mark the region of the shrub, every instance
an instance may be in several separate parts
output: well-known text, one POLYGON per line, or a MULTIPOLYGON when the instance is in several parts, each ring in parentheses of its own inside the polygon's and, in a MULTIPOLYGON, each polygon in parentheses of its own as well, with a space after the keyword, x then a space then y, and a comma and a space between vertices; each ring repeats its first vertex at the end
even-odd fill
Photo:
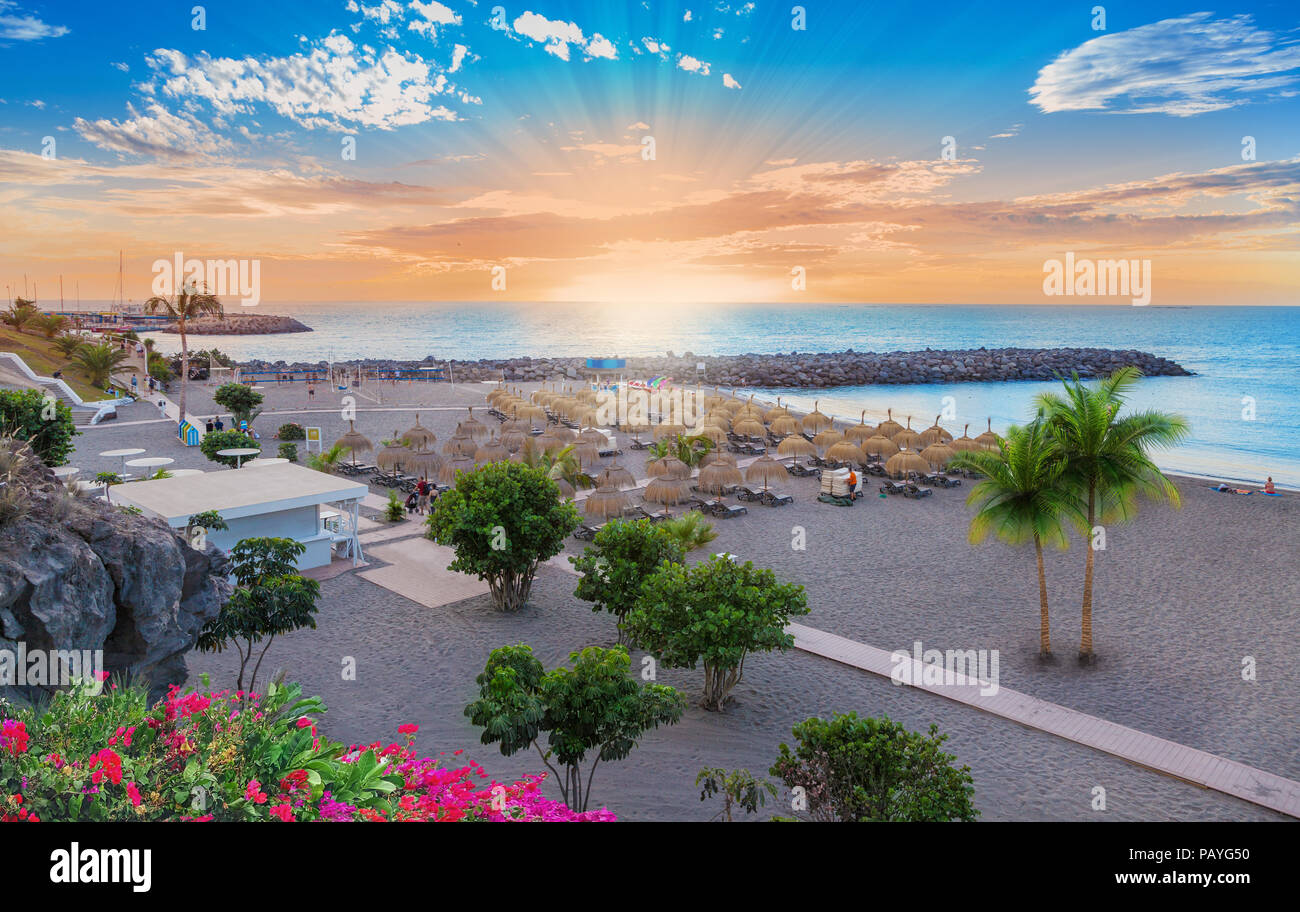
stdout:
POLYGON ((630 661, 626 647, 607 649, 589 647, 568 656, 573 667, 546 671, 526 644, 493 649, 483 673, 477 677, 481 697, 466 707, 465 713, 475 725, 483 726, 482 744, 500 743, 500 752, 506 756, 534 746, 555 775, 567 807, 580 812, 586 810, 592 776, 598 763, 625 759, 646 730, 679 721, 686 702, 671 686, 640 684, 629 676, 630 661), (582 765, 589 752, 595 755, 585 779, 582 765), (548 750, 543 752, 538 740, 542 732, 548 732, 548 750), (563 769, 563 774, 550 762, 553 756, 563 769))
POLYGON ((65 465, 74 448, 73 437, 78 434, 70 408, 63 402, 51 396, 47 398, 38 390, 0 390, 0 432, 28 442, 32 450, 47 466, 54 467, 65 465))
POLYGON ((241 463, 237 457, 218 456, 218 450, 237 448, 259 448, 257 441, 249 435, 237 430, 222 430, 204 434, 200 442, 200 449, 209 460, 232 467, 241 463))
POLYGON ((455 558, 447 569, 472 574, 487 581, 499 611, 516 611, 526 602, 538 564, 561 552, 565 538, 578 526, 579 516, 572 504, 561 501, 559 487, 540 469, 514 463, 496 462, 459 475, 455 487, 439 496, 436 508, 427 521, 428 537, 455 550, 455 558))
POLYGON ((938 735, 937 726, 931 724, 928 735, 912 732, 888 718, 859 718, 856 713, 836 714, 830 721, 814 717, 793 726, 793 734, 800 744, 794 750, 782 742, 779 756, 770 771, 789 787, 803 787, 807 800, 807 809, 814 818, 846 822, 889 821, 922 822, 973 821, 978 814, 971 802, 973 787, 969 767, 954 768, 955 757, 939 750, 947 735, 938 735))
POLYGON ((809 613, 802 585, 779 583, 770 569, 756 569, 751 562, 740 565, 721 555, 688 568, 678 564, 664 564, 644 582, 638 602, 625 618, 633 640, 670 667, 695 668, 700 661, 704 664, 705 684, 702 705, 709 710, 723 710, 732 689, 741 681, 746 656, 753 651, 785 651, 793 646, 793 637, 784 630, 793 617, 809 613))
POLYGON ((401 742, 346 746, 323 737, 315 717, 326 711, 319 698, 303 698, 298 685, 270 684, 264 697, 249 693, 172 690, 151 708, 142 685, 107 689, 85 686, 57 693, 43 711, 19 710, 0 714, 0 821, 610 821, 615 817, 603 809, 579 815, 539 794, 545 776, 527 776, 510 784, 495 783, 472 761, 447 767, 413 749, 416 725, 400 725, 401 742))
POLYGON ((640 595, 643 582, 665 562, 681 562, 686 553, 669 532, 645 519, 633 522, 617 521, 606 524, 580 556, 570 556, 569 560, 581 577, 574 594, 578 598, 592 603, 592 611, 609 611, 617 618, 620 644, 629 641, 624 623, 625 615, 635 604, 640 595))
POLYGON ((241 421, 252 421, 263 401, 262 394, 241 383, 225 383, 217 389, 213 395, 213 401, 230 411, 233 421, 237 423, 241 421))
POLYGON ((305 440, 305 431, 304 427, 296 423, 287 423, 280 426, 277 432, 278 439, 289 441, 305 440))
POLYGON ((173 376, 168 360, 162 355, 156 352, 150 352, 147 357, 148 363, 148 371, 149 375, 159 382, 164 384, 171 380, 173 376))
POLYGON ((705 801, 716 794, 723 797, 723 808, 713 819, 721 818, 728 822, 733 821, 733 808, 738 807, 748 814, 757 813, 759 807, 765 805, 767 797, 777 797, 777 789, 770 781, 757 778, 747 769, 727 770, 720 768, 703 768, 697 775, 695 784, 701 787, 700 801, 705 801))
POLYGON ((277 453, 279 458, 286 459, 291 462, 296 463, 298 458, 298 453, 296 445, 292 443, 281 443, 278 448, 277 453))
POLYGON ((406 510, 405 505, 398 492, 394 489, 390 489, 385 507, 385 515, 388 520, 392 522, 398 522, 403 521, 406 517, 406 510))

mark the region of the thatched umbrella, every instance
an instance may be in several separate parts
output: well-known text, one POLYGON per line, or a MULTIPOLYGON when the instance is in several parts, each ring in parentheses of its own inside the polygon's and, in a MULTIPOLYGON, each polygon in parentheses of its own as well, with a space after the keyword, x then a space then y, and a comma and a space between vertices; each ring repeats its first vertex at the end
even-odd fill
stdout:
POLYGON ((464 471, 468 472, 474 470, 475 466, 472 458, 467 455, 456 455, 451 459, 444 462, 438 471, 438 479, 441 484, 454 485, 457 472, 464 471))
POLYGON ((466 420, 457 424, 456 432, 463 432, 477 442, 479 442, 488 437, 489 431, 487 427, 473 417, 472 410, 472 406, 468 410, 469 415, 466 420))
POLYGON ((785 457, 793 457, 817 455, 818 448, 810 441, 798 434, 791 434, 780 442, 777 449, 779 455, 785 457))
POLYGON ((816 433, 832 425, 832 419, 819 411, 818 407, 819 402, 815 401, 813 412, 808 414, 803 417, 801 422, 803 429, 811 433, 816 433))
POLYGON ((643 491, 643 499, 648 502, 661 504, 666 507, 684 502, 689 498, 691 493, 689 482, 685 479, 660 476, 652 479, 643 491))
POLYGON ((534 438, 534 444, 545 453, 552 453, 563 448, 564 444, 554 432, 552 428, 548 427, 542 434, 534 438))
POLYGON ((654 440, 660 440, 669 438, 686 433, 686 429, 684 425, 671 423, 662 423, 654 426, 653 433, 654 440))
POLYGON ((983 449, 988 450, 996 450, 998 447, 998 437, 995 433, 991 431, 991 417, 988 420, 988 430, 975 438, 975 442, 983 449))
POLYGON ((349 420, 349 431, 344 434, 335 442, 349 451, 354 465, 357 452, 374 451, 372 442, 354 429, 354 422, 349 420))
POLYGON ((799 433, 802 427, 799 419, 787 414, 788 415, 780 416, 773 420, 770 427, 771 432, 776 436, 781 437, 799 433))
POLYGON ((695 432, 697 436, 702 436, 719 445, 726 441, 727 437, 726 431, 722 428, 716 425, 703 425, 696 428, 695 432))
POLYGON ((617 488, 632 488, 636 486, 636 479, 630 471, 615 461, 604 468, 597 477, 597 484, 603 486, 611 486, 617 488))
POLYGON ((744 473, 745 480, 752 483, 762 480, 764 491, 768 489, 769 483, 786 478, 788 473, 780 463, 765 454, 757 459, 747 467, 744 473))
POLYGON ((731 416, 724 411, 714 411, 706 415, 698 421, 698 426, 716 426, 725 432, 731 428, 731 416))
POLYGON ((559 489, 562 498, 568 500, 573 500, 577 494, 572 484, 562 478, 554 478, 552 479, 559 489))
POLYGON ((478 447, 473 458, 476 463, 488 463, 506 460, 509 455, 509 451, 494 434, 489 441, 478 447))
POLYGON ((886 472, 895 477, 901 477, 909 472, 917 472, 922 473, 930 471, 930 463, 918 453, 913 450, 903 449, 900 452, 889 458, 885 466, 886 472))
POLYGON ((789 415, 789 411, 781 403, 778 396, 776 406, 770 409, 765 413, 764 418, 769 423, 780 417, 784 417, 789 415))
POLYGON ((931 465, 936 468, 942 468, 955 457, 956 451, 945 443, 933 443, 922 450, 920 454, 931 465))
POLYGON ((742 474, 737 467, 722 462, 714 462, 700 471, 697 482, 698 489, 720 495, 727 487, 740 484, 743 480, 742 474))
POLYGON ((416 413, 414 426, 406 431, 401 437, 407 444, 416 449, 425 449, 436 441, 436 435, 430 430, 420 424, 418 412, 416 413))
POLYGON ((598 447, 604 447, 608 445, 608 440, 604 433, 593 427, 588 427, 582 431, 577 436, 578 441, 588 443, 598 447))
POLYGON ((763 423, 759 419, 752 416, 745 416, 735 421, 732 427, 733 433, 740 436, 759 438, 763 437, 766 433, 766 429, 763 423))
POLYGON ((823 449, 830 447, 844 439, 844 434, 839 430, 832 428, 828 428, 815 435, 812 442, 816 446, 823 449))
POLYGON ((676 479, 689 479, 692 470, 685 463, 673 456, 668 456, 661 459, 653 460, 647 464, 647 473, 651 478, 665 477, 676 479))
POLYGON ((575 457, 581 466, 585 467, 598 462, 600 457, 598 446, 587 442, 579 441, 574 447, 573 452, 575 457))
POLYGON ((825 458, 829 460, 862 464, 867 461, 866 455, 859 445, 848 439, 844 439, 834 444, 827 450, 825 458))
POLYGON ((477 450, 478 446, 474 440, 458 428, 457 432, 444 443, 442 450, 444 454, 452 456, 463 456, 472 457, 477 450))
POLYGON ((430 475, 436 476, 443 464, 443 459, 431 450, 416 450, 408 459, 406 466, 411 473, 427 479, 430 475))
POLYGON ((600 486, 591 494, 587 497, 584 506, 584 515, 604 519, 621 516, 623 512, 630 504, 628 497, 624 492, 612 486, 600 486))
POLYGON ((519 404, 513 410, 512 414, 515 419, 529 422, 531 426, 541 426, 546 422, 547 418, 545 409, 537 405, 519 404))
POLYGON ((955 439, 950 444, 953 449, 959 452, 978 450, 982 448, 978 442, 968 436, 969 423, 964 428, 963 436, 955 439))
POLYGON ((529 437, 519 430, 508 430, 503 432, 500 439, 502 444, 510 454, 520 451, 529 437))
POLYGON ((876 428, 866 425, 865 420, 865 409, 861 414, 860 424, 848 428, 845 433, 846 438, 859 444, 870 438, 876 434, 876 428))
POLYGON ((916 449, 921 442, 921 436, 910 428, 911 415, 907 417, 907 428, 890 435, 890 439, 900 447, 916 449))
POLYGON ((951 434, 939 425, 938 421, 941 416, 936 414, 935 424, 920 433, 921 441, 923 445, 928 446, 937 443, 948 443, 953 439, 951 434))
POLYGON ((865 453, 889 458, 899 453, 899 446, 887 437, 878 433, 862 443, 861 448, 865 453))
POLYGON ((903 430, 903 426, 892 420, 892 409, 887 409, 887 420, 881 423, 876 429, 881 435, 892 439, 893 435, 903 430))
POLYGON ((737 466, 737 461, 734 454, 719 449, 715 449, 704 455, 700 463, 700 468, 716 463, 722 463, 733 466, 737 466))
POLYGON ((400 442, 400 438, 397 438, 397 431, 394 431, 395 440, 382 448, 376 455, 376 466, 386 471, 395 471, 399 467, 406 464, 408 459, 413 455, 412 450, 400 442))

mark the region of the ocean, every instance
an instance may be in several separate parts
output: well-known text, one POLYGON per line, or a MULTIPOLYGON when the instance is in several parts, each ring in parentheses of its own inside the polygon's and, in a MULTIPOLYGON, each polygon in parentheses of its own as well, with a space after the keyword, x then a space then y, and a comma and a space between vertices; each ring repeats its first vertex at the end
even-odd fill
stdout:
MULTIPOLYGON (((295 316, 315 332, 267 336, 203 336, 191 340, 197 347, 216 347, 237 358, 295 361, 344 360, 363 357, 463 359, 560 356, 603 357, 673 353, 718 354, 941 349, 1082 346, 1143 350, 1177 361, 1197 376, 1145 379, 1131 400, 1133 408, 1155 408, 1180 413, 1191 422, 1192 438, 1173 451, 1157 454, 1157 462, 1168 471, 1257 484, 1270 474, 1281 487, 1300 488, 1300 307, 1208 307, 1058 306, 1012 307, 921 305, 683 305, 625 308, 593 304, 525 303, 367 303, 263 304, 261 311, 295 316)), ((819 402, 822 412, 856 421, 863 408, 874 423, 892 406, 895 418, 919 429, 929 426, 947 403, 956 416, 942 421, 957 436, 968 422, 974 437, 990 418, 995 431, 1025 420, 1035 395, 1057 384, 1024 382, 843 387, 832 390, 769 390, 798 408, 819 402)), ((176 335, 158 334, 163 350, 176 348, 176 335)))

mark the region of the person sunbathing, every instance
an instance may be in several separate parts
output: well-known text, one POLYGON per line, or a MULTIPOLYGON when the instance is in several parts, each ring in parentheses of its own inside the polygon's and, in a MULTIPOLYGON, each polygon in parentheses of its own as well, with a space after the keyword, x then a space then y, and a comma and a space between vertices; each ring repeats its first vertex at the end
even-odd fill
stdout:
POLYGON ((1264 488, 1264 492, 1270 494, 1276 493, 1274 484, 1272 479, 1270 475, 1266 481, 1264 488))

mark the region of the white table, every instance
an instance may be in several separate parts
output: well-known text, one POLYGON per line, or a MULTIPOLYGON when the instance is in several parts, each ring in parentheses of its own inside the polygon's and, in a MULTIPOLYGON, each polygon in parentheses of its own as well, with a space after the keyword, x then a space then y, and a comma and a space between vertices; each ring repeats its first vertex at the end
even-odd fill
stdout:
POLYGON ((227 448, 216 452, 217 455, 229 458, 237 458, 237 463, 236 468, 240 468, 242 464, 242 458, 251 456, 255 456, 260 453, 260 448, 227 448))
POLYGON ((125 465, 133 468, 150 469, 157 469, 174 463, 175 459, 167 457, 149 457, 125 461, 125 465))
POLYGON ((182 477, 191 476, 204 473, 204 470, 200 469, 176 469, 168 471, 171 477, 182 477))
POLYGON ((259 457, 250 460, 244 467, 258 467, 279 464, 286 464, 290 461, 286 458, 276 457, 269 457, 263 458, 259 457))
POLYGON ((126 475, 126 459, 133 456, 139 456, 147 451, 143 448, 122 448, 99 453, 99 456, 105 458, 121 458, 123 461, 123 467, 122 474, 126 475))
POLYGON ((54 476, 65 484, 70 486, 73 478, 80 473, 80 468, 73 466, 61 466, 53 469, 54 476))

